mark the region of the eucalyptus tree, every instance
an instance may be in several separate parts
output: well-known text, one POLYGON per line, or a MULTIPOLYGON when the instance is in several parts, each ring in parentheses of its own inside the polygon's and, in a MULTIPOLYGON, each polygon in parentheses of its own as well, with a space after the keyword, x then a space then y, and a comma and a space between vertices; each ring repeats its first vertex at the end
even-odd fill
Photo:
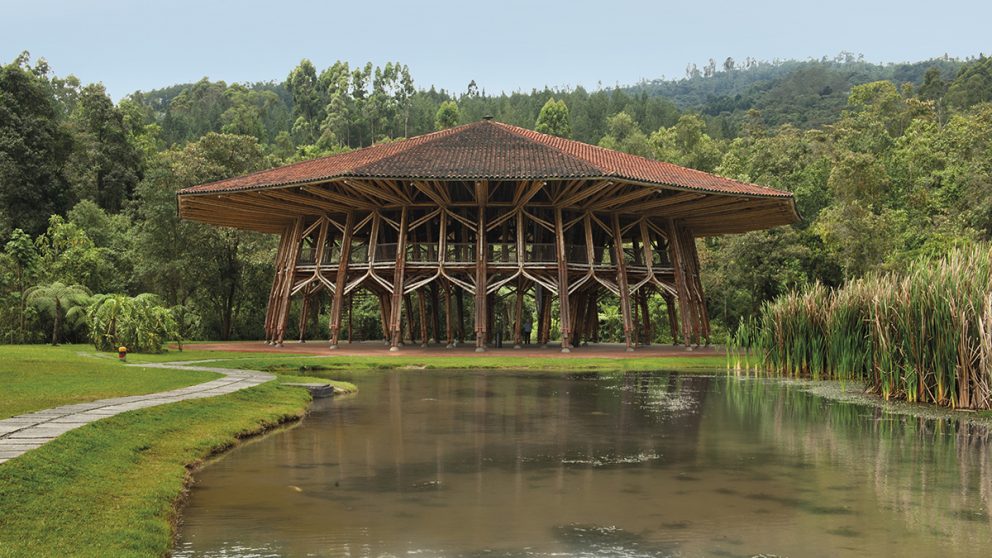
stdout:
POLYGON ((322 94, 318 85, 318 78, 316 69, 310 60, 304 58, 298 66, 291 71, 286 82, 293 99, 293 111, 294 121, 292 127, 292 132, 298 144, 309 144, 314 142, 318 136, 317 130, 322 118, 322 114, 324 103, 322 94))
POLYGON ((319 144, 328 147, 335 144, 351 145, 350 122, 352 114, 352 101, 349 90, 351 73, 347 62, 337 61, 330 67, 321 72, 319 79, 319 85, 327 100, 324 109, 324 119, 321 123, 319 144))
POLYGON ((409 137, 409 127, 412 102, 412 98, 416 92, 416 89, 408 67, 405 64, 401 66, 398 62, 396 65, 399 69, 399 86, 396 93, 398 105, 402 111, 403 119, 403 137, 409 137))

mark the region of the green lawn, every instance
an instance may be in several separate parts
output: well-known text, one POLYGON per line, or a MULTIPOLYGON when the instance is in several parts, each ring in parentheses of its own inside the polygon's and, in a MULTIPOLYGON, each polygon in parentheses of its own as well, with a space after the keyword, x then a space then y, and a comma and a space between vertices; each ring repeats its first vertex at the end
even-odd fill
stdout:
POLYGON ((118 415, 70 432, 45 445, 0 466, 0 557, 72 556, 85 557, 156 557, 168 554, 177 517, 176 505, 189 475, 189 466, 236 443, 241 438, 303 415, 310 399, 306 390, 285 387, 272 382, 239 392, 214 398, 182 402, 118 415))
MULTIPOLYGON (((550 372, 597 371, 670 371, 706 373, 726 370, 727 360, 724 355, 628 358, 617 359, 601 358, 555 358, 551 353, 547 358, 539 357, 492 356, 479 357, 471 356, 462 357, 400 356, 365 356, 319 357, 292 355, 282 356, 278 355, 241 353, 238 357, 216 361, 213 365, 232 368, 245 368, 270 371, 284 374, 301 373, 317 376, 341 376, 341 374, 368 370, 405 368, 414 369, 461 369, 522 370, 550 372)), ((220 355, 230 353, 214 353, 220 355)))
MULTIPOLYGON (((143 394, 174 389, 211 380, 219 376, 209 372, 154 369, 127 367, 118 362, 116 354, 98 353, 90 345, 65 345, 57 347, 42 345, 0 345, 0 419, 41 409, 111 397, 143 394)), ((131 355, 130 362, 144 362, 185 359, 184 353, 171 352, 160 355, 131 355)))

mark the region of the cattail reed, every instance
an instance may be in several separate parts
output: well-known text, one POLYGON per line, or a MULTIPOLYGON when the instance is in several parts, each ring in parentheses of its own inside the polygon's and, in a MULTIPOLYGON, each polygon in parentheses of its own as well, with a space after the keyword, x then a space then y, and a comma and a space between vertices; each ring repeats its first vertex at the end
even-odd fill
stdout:
POLYGON ((818 283, 765 303, 757 317, 742 320, 730 343, 729 356, 733 368, 759 361, 764 369, 791 376, 860 380, 884 398, 934 403, 955 408, 992 409, 992 246, 984 243, 954 250, 944 258, 921 259, 902 272, 866 276, 833 291, 818 283))

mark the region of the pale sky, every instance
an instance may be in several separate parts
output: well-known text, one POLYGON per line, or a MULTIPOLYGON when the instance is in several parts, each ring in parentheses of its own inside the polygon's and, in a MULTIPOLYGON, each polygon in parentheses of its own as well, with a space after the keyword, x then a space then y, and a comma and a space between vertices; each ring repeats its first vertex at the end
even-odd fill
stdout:
POLYGON ((115 100, 134 91, 209 78, 231 82, 282 80, 303 57, 310 58, 319 70, 339 59, 355 64, 401 61, 409 66, 418 87, 436 86, 461 93, 471 79, 489 93, 556 86, 632 84, 643 78, 681 77, 688 62, 704 65, 710 57, 721 63, 729 55, 740 61, 749 56, 761 59, 819 57, 849 50, 875 62, 913 61, 948 54, 962 57, 992 52, 992 2, 948 0, 938 2, 849 0, 802 2, 798 0, 642 2, 624 0, 524 1, 487 2, 352 0, 347 2, 170 0, 155 2, 116 0, 0 0, 0 62, 7 63, 25 49, 35 58, 45 57, 57 75, 75 74, 84 82, 103 82, 115 100))

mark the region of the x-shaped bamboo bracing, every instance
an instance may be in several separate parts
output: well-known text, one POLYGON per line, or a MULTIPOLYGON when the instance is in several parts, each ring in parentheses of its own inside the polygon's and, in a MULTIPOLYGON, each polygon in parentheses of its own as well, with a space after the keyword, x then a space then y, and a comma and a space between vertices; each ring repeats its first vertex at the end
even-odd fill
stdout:
MULTIPOLYGON (((606 292, 618 296, 625 340, 629 349, 646 340, 651 327, 645 310, 648 293, 661 293, 686 346, 708 338, 709 330, 693 233, 707 211, 735 221, 735 207, 763 216, 770 206, 759 200, 742 200, 691 192, 665 192, 609 181, 477 181, 455 184, 434 180, 401 181, 348 179, 329 186, 313 185, 268 192, 231 211, 239 223, 270 211, 272 230, 282 230, 266 318, 266 338, 273 343, 283 343, 293 299, 300 298, 300 312, 309 312, 321 305, 320 292, 329 292, 330 345, 338 345, 345 299, 362 288, 378 296, 385 336, 391 347, 399 347, 408 321, 404 306, 411 305, 418 335, 452 343, 462 314, 461 296, 473 296, 476 347, 483 351, 494 332, 493 304, 512 293, 514 309, 532 289, 537 301, 537 335, 546 341, 551 321, 548 299, 557 297, 562 350, 592 337, 600 301, 606 292), (285 216, 293 204, 308 205, 290 219, 285 216), (445 327, 442 333, 437 313, 443 305, 445 327), (431 319, 419 317, 421 303, 431 319), (630 207, 647 208, 631 213, 630 207)), ((224 204, 216 198, 187 201, 193 211, 206 212, 224 204)), ((514 342, 520 342, 519 328, 525 317, 513 309, 511 325, 514 342)), ((298 315, 301 329, 308 321, 298 315)))

